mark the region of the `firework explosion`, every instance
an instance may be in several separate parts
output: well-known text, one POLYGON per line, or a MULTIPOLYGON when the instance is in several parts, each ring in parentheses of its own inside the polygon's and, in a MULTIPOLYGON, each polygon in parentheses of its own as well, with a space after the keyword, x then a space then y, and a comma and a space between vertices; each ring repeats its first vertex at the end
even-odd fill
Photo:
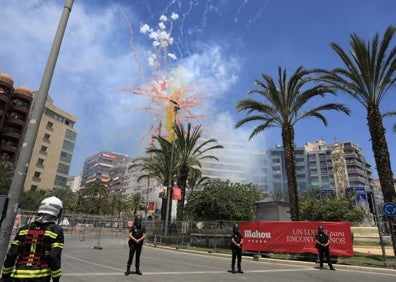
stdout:
POLYGON ((157 134, 165 136, 169 139, 173 139, 173 124, 196 119, 203 117, 194 113, 193 109, 199 106, 203 106, 202 101, 203 96, 198 89, 198 85, 193 85, 187 80, 188 72, 183 66, 176 63, 171 64, 177 66, 169 71, 168 59, 177 62, 177 56, 168 50, 174 41, 172 34, 173 23, 179 18, 178 14, 172 13, 170 19, 164 15, 160 16, 158 25, 155 29, 146 24, 142 25, 140 29, 140 33, 146 35, 152 42, 153 51, 149 50, 147 61, 152 70, 150 77, 146 82, 142 69, 143 69, 133 43, 133 29, 128 21, 131 37, 130 44, 133 54, 138 66, 140 77, 144 84, 131 89, 121 89, 121 91, 142 96, 148 100, 148 104, 144 109, 153 113, 159 120, 154 119, 149 134, 157 134), (163 128, 167 131, 162 135, 163 128))

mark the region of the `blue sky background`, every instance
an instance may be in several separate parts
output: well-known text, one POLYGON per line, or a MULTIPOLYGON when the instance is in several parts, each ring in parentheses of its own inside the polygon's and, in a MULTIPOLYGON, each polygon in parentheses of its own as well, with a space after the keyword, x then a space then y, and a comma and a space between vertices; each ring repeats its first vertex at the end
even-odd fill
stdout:
MULTIPOLYGON (((333 1, 315 0, 173 0, 75 0, 66 31, 49 93, 58 107, 77 117, 76 129, 78 133, 70 175, 80 174, 85 159, 103 150, 111 151, 137 156, 143 151, 146 145, 151 126, 164 118, 162 106, 167 107, 166 103, 152 107, 148 97, 121 91, 147 85, 155 71, 147 62, 147 52, 156 50, 148 36, 139 32, 144 23, 156 29, 162 14, 170 19, 174 12, 179 16, 172 23, 172 29, 170 33, 170 20, 164 23, 174 42, 166 50, 177 58, 168 58, 165 72, 170 78, 173 71, 182 67, 182 78, 193 88, 201 103, 193 112, 201 117, 190 121, 194 124, 201 123, 207 135, 218 139, 220 143, 228 141, 246 142, 254 124, 249 124, 237 130, 233 129, 235 122, 244 116, 235 112, 235 106, 238 100, 248 98, 247 92, 255 87, 254 80, 261 77, 261 73, 267 73, 277 79, 277 66, 285 67, 291 75, 298 66, 330 68, 342 65, 329 45, 333 41, 345 49, 349 49, 350 34, 354 32, 367 40, 371 40, 376 32, 382 35, 387 26, 395 24, 396 0, 337 0, 333 1)), ((1 0, 0 19, 0 72, 8 73, 14 80, 14 87, 22 85, 38 90, 65 0, 1 0)), ((295 126, 295 141, 298 146, 321 139, 331 144, 335 138, 340 142, 353 141, 361 146, 376 175, 375 166, 366 119, 366 111, 359 103, 343 95, 330 101, 346 103, 352 110, 352 115, 348 117, 340 113, 327 113, 329 123, 327 128, 318 119, 308 119, 295 126)), ((263 150, 281 143, 280 129, 273 129, 255 138, 249 144, 263 150)), ((396 117, 383 119, 394 172, 396 165, 396 134, 392 132, 392 125, 396 123, 396 117)), ((381 112, 396 111, 395 88, 392 88, 382 104, 381 112)), ((181 109, 181 119, 186 113, 181 109)))

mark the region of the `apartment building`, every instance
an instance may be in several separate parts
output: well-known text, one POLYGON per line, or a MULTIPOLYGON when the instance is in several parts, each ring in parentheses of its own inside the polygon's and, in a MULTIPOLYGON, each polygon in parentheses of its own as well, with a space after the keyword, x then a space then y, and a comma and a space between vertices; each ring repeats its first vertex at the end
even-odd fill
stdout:
POLYGON ((33 98, 33 92, 28 87, 20 86, 16 88, 13 87, 14 82, 11 76, 4 73, 0 73, 0 161, 8 161, 15 164, 18 155, 19 149, 27 123, 31 105, 33 98))
MULTIPOLYGON (((76 122, 76 118, 70 114, 55 106, 51 97, 48 97, 39 127, 27 173, 24 185, 24 190, 50 190, 60 188, 65 188, 72 158, 77 133, 73 127, 76 122)), ((1 161, 8 161, 15 164, 18 156, 20 146, 25 132, 29 117, 30 110, 34 97, 34 92, 27 87, 21 86, 14 88, 14 82, 11 76, 4 73, 0 73, 0 157, 1 161)))
POLYGON ((65 189, 68 178, 75 144, 77 136, 77 132, 74 128, 77 119, 72 115, 55 106, 52 99, 48 97, 39 127, 31 158, 24 186, 24 190, 42 190, 65 189))
MULTIPOLYGON (((299 193, 302 193, 310 188, 314 188, 334 194, 334 196, 340 196, 345 195, 345 189, 349 187, 363 187, 368 190, 372 189, 372 182, 373 178, 371 165, 365 160, 365 156, 361 148, 355 142, 338 142, 336 141, 332 144, 328 144, 322 140, 317 140, 312 143, 307 142, 304 146, 295 148, 296 162, 296 170, 299 193)), ((286 170, 284 162, 284 153, 282 145, 268 150, 267 151, 266 161, 268 169, 268 189, 278 189, 287 195, 287 179, 286 170)))

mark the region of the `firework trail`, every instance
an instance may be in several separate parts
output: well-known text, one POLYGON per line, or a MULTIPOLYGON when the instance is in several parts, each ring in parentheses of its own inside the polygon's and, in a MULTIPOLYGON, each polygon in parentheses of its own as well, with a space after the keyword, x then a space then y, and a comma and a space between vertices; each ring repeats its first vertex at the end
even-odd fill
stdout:
POLYGON ((173 124, 200 118, 201 116, 194 113, 193 109, 198 106, 203 106, 201 101, 203 96, 186 78, 186 71, 184 67, 180 65, 170 69, 168 64, 169 60, 176 61, 178 57, 167 49, 173 44, 174 40, 172 36, 173 24, 179 17, 177 13, 172 13, 169 19, 166 15, 160 15, 159 22, 155 28, 151 27, 147 24, 143 24, 140 28, 140 33, 145 35, 151 40, 154 51, 148 50, 147 64, 154 70, 147 82, 143 73, 143 68, 139 59, 135 48, 133 44, 133 37, 134 33, 131 24, 128 22, 130 33, 130 46, 138 67, 140 77, 143 81, 143 84, 131 89, 121 89, 121 91, 142 96, 147 99, 148 103, 144 110, 153 112, 156 117, 164 117, 161 119, 155 118, 155 124, 151 125, 150 133, 163 135, 170 139, 173 138, 173 124), (176 116, 175 112, 175 103, 180 110, 176 116), (166 134, 162 134, 162 126, 166 130, 166 134))
MULTIPOLYGON (((144 69, 134 46, 134 30, 124 14, 128 24, 130 33, 130 47, 138 67, 141 84, 133 88, 121 89, 121 91, 144 97, 149 104, 142 109, 154 113, 153 124, 149 132, 145 136, 159 134, 170 139, 174 136, 173 129, 173 123, 202 119, 203 115, 196 114, 196 108, 205 106, 202 99, 212 97, 207 94, 215 89, 208 89, 203 81, 191 81, 192 76, 188 67, 183 65, 184 56, 191 58, 189 47, 185 42, 196 42, 209 31, 209 16, 211 15, 219 19, 224 19, 223 11, 235 11, 232 24, 244 25, 239 19, 241 11, 245 9, 248 2, 245 0, 238 3, 236 7, 229 6, 223 2, 194 0, 188 1, 172 0, 165 6, 157 24, 151 26, 145 23, 140 26, 140 34, 150 40, 152 48, 147 51, 147 63, 150 67, 150 75, 144 75, 144 69), (190 16, 194 18, 201 14, 200 26, 193 25, 186 29, 187 20, 190 16), (170 101, 174 101, 180 110, 175 115, 175 104, 170 101), (177 39, 173 38, 173 31, 177 32, 177 39), (177 10, 181 16, 175 12, 171 12, 171 9, 177 10), (184 36, 188 38, 185 41, 181 40, 184 36), (176 52, 172 52, 172 47, 176 52)), ((260 9, 258 14, 252 19, 244 23, 247 29, 262 14, 260 9)), ((211 68, 215 69, 215 63, 211 68)))

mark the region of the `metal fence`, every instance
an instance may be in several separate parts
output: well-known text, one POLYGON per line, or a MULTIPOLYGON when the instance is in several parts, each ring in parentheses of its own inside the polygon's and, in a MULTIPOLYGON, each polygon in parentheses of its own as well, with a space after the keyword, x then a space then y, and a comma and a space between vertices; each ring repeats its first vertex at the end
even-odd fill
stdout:
MULTIPOLYGON (((173 221, 168 226, 167 236, 165 236, 165 225, 164 221, 152 219, 143 219, 148 235, 146 241, 155 245, 162 245, 191 246, 211 248, 229 248, 232 225, 236 222, 224 221, 187 221, 179 222, 173 221)), ((99 216, 83 214, 66 214, 60 219, 60 223, 67 237, 84 241, 96 241, 99 246, 102 239, 107 239, 128 240, 128 234, 129 226, 134 220, 126 217, 104 216, 99 216)), ((14 235, 22 225, 33 221, 37 212, 21 211, 18 215, 13 228, 14 235)))

